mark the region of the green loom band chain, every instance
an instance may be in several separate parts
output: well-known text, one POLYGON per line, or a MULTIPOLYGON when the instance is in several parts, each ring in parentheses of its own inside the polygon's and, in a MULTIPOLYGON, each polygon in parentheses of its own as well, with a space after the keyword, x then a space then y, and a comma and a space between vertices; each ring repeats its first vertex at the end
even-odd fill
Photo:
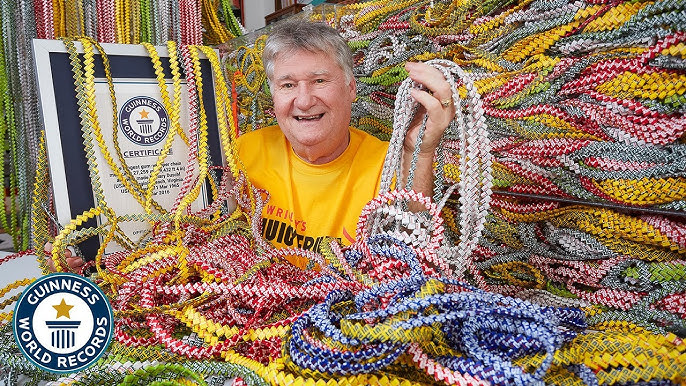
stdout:
POLYGON ((358 78, 358 81, 369 84, 388 86, 395 84, 407 78, 408 73, 404 68, 403 64, 394 66, 387 71, 380 75, 372 76, 365 76, 358 78))
MULTIPOLYGON (((1 150, 3 158, 9 153, 10 166, 9 177, 9 190, 3 189, 3 203, 5 202, 5 198, 9 198, 9 217, 7 213, 6 205, 3 205, 2 211, 2 226, 12 234, 13 242, 16 246, 17 242, 15 230, 18 222, 16 218, 16 171, 13 166, 15 165, 17 152, 16 147, 19 144, 16 142, 17 116, 11 93, 14 72, 12 63, 16 63, 13 47, 14 42, 12 39, 12 26, 14 23, 11 5, 6 1, 2 1, 0 12, 2 15, 2 68, 0 68, 2 75, 2 105, 4 112, 4 124, 2 128, 0 139, 3 143, 1 150)), ((4 180, 5 171, 3 160, 3 164, 0 168, 4 180)))
POLYGON ((649 275, 645 276, 639 275, 644 273, 642 271, 639 267, 634 266, 626 268, 625 273, 627 277, 638 279, 643 278, 653 282, 674 281, 686 281, 686 265, 683 261, 679 262, 671 262, 645 263, 641 261, 640 264, 646 264, 649 275))
POLYGON ((40 112, 37 85, 32 60, 32 39, 37 36, 37 29, 35 21, 33 2, 29 0, 19 0, 20 12, 16 15, 20 17, 18 24, 23 32, 19 32, 17 38, 18 45, 17 50, 19 80, 21 96, 21 103, 16 104, 20 107, 22 114, 23 129, 21 133, 20 143, 25 153, 22 163, 22 167, 14 167, 18 171, 20 200, 22 204, 20 208, 22 219, 22 226, 20 235, 21 241, 21 246, 14 249, 21 250, 27 250, 32 244, 31 234, 32 220, 30 209, 32 200, 32 186, 37 170, 40 137, 42 125, 40 121, 40 112))
POLYGON ((186 368, 181 364, 161 364, 150 366, 136 370, 131 374, 127 375, 119 384, 119 386, 131 386, 143 384, 152 384, 166 378, 185 378, 189 381, 193 380, 199 385, 207 385, 200 374, 186 368))
POLYGON ((236 37, 243 35, 245 31, 242 25, 238 21, 238 20, 233 12, 231 0, 221 0, 221 4, 225 23, 228 30, 236 37))
POLYGON ((5 355, 0 355, 0 368, 7 369, 11 369, 15 372, 34 380, 43 380, 47 381, 57 379, 58 375, 56 374, 44 371, 38 368, 21 354, 15 341, 12 331, 12 323, 0 324, 0 351, 5 355))
MULTIPOLYGON (((14 107, 10 99, 11 95, 7 69, 6 64, 7 60, 4 41, 6 24, 7 13, 5 1, 0 1, 0 11, 2 15, 2 26, 0 40, 0 91, 2 99, 2 110, 3 114, 0 115, 0 153, 3 157, 3 162, 0 162, 0 176, 5 176, 5 167, 4 156, 7 150, 6 146, 10 144, 6 139, 7 131, 14 129, 14 107)), ((0 224, 3 229, 10 230, 7 211, 3 207, 0 211, 0 224)), ((3 192, 3 199, 7 194, 3 192)))
POLYGON ((139 0, 140 4, 139 6, 140 14, 140 42, 143 43, 143 42, 152 43, 153 31, 153 25, 151 19, 151 15, 150 2, 147 0, 139 0))

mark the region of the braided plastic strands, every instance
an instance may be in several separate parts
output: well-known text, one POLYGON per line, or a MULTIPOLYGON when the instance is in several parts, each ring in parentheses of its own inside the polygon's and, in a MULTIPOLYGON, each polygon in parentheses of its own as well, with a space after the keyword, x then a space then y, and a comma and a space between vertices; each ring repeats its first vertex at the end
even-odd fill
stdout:
MULTIPOLYGON (((353 125, 391 142, 395 110, 406 75, 402 64, 410 60, 451 59, 465 74, 457 84, 457 101, 469 101, 469 81, 479 96, 491 146, 493 194, 480 239, 466 262, 465 278, 481 289, 529 300, 543 306, 583 307, 595 332, 581 335, 557 352, 542 382, 556 384, 672 384, 683 382, 686 290, 684 284, 686 232, 684 120, 686 83, 686 3, 678 0, 644 1, 504 1, 389 1, 379 0, 313 10, 310 19, 325 20, 339 29, 353 51, 358 94, 353 107, 353 125)), ((274 122, 263 71, 257 64, 263 36, 254 41, 239 41, 226 60, 227 76, 235 75, 240 130, 245 132, 274 122)), ((442 222, 404 215, 400 203, 410 198, 387 196, 368 217, 387 217, 386 222, 366 222, 367 226, 406 241, 423 233, 431 240, 432 231, 445 226, 445 236, 456 247, 465 229, 460 222, 465 214, 462 196, 453 195, 440 210, 442 222), (406 227, 384 226, 405 220, 406 227)), ((461 167, 467 158, 456 129, 451 126, 438 152, 436 182, 445 186, 471 178, 461 167)), ((388 262, 370 276, 357 279, 366 283, 402 268, 388 262)), ((444 272, 436 262, 423 265, 428 275, 444 272)), ((429 360, 425 368, 437 369, 446 363, 429 360)), ((449 253, 439 252, 438 256, 448 260, 449 253)), ((341 263, 340 272, 350 269, 341 263)))
POLYGON ((540 382, 552 360, 554 351, 566 341, 570 341, 584 326, 584 313, 577 309, 542 308, 520 300, 484 292, 460 282, 447 279, 432 279, 423 274, 416 254, 412 249, 389 236, 380 235, 369 238, 362 250, 351 249, 345 252, 350 254, 369 253, 395 259, 408 267, 410 274, 406 277, 387 281, 355 295, 339 291, 330 293, 326 301, 313 307, 293 323, 287 354, 296 366, 334 375, 358 374, 389 368, 404 355, 411 354, 411 361, 424 370, 428 362, 434 362, 428 375, 451 384, 483 384, 498 383, 531 384, 540 382), (536 352, 546 353, 547 359, 531 374, 513 366, 509 359, 536 352), (481 339, 513 345, 500 352, 497 345, 491 347, 481 339))
MULTIPOLYGON (((459 165, 461 178, 457 184, 460 201, 459 225, 462 230, 459 241, 454 247, 449 244, 453 240, 447 240, 441 253, 450 264, 456 275, 460 275, 480 236, 489 205, 491 192, 491 166, 490 143, 486 130, 481 101, 472 83, 461 69, 450 61, 434 59, 426 62, 442 72, 450 85, 456 110, 455 118, 446 134, 448 138, 456 138, 456 146, 461 156, 459 165), (460 85, 467 88, 467 97, 463 104, 457 90, 460 85)), ((388 192, 393 180, 401 175, 400 161, 402 153, 404 139, 415 112, 417 103, 408 92, 417 85, 409 78, 400 85, 397 93, 393 119, 394 127, 383 169, 380 193, 388 192)), ((397 207, 392 209, 392 216, 397 216, 396 223, 386 224, 398 228, 409 226, 413 236, 404 238, 405 243, 416 243, 423 247, 427 246, 418 227, 406 225, 407 217, 413 215, 397 207)), ((442 178, 437 178, 434 200, 439 203, 438 212, 445 203, 453 189, 444 188, 442 178)), ((411 186, 414 170, 411 170, 406 182, 406 188, 411 186)), ((440 166, 447 155, 437 153, 436 158, 440 166)), ((437 248, 432 245, 428 250, 437 248)), ((370 233, 374 235, 374 228, 370 233)), ((416 162, 413 158, 412 165, 416 162)))
POLYGON ((237 124, 243 133, 276 123, 275 117, 273 113, 271 97, 261 59, 261 55, 267 35, 262 35, 253 42, 242 44, 240 38, 230 42, 223 47, 230 52, 224 56, 223 65, 227 76, 231 81, 236 97, 234 102, 237 112, 237 124))
MULTIPOLYGON (((0 153, 4 159, 0 164, 0 174, 6 182, 3 192, 5 207, 0 213, 0 225, 4 232, 11 234, 15 250, 25 250, 32 245, 31 232, 33 191, 38 165, 38 143, 42 129, 34 71, 33 56, 30 45, 33 38, 56 39, 64 37, 87 36, 99 42, 112 43, 132 43, 147 42, 160 46, 170 39, 180 44, 203 44, 201 31, 208 32, 204 44, 217 44, 241 35, 245 32, 232 11, 228 0, 221 0, 221 8, 218 0, 187 0, 181 5, 185 11, 183 21, 179 16, 179 2, 163 0, 68 0, 64 1, 42 0, 1 0, 0 7, 2 44, 0 52, 0 92, 2 96, 0 153)), ((50 196, 39 196, 42 202, 50 201, 50 196)))
POLYGON ((23 250, 28 248, 30 239, 30 212, 31 200, 30 196, 36 163, 37 151, 37 137, 34 132, 38 129, 38 112, 36 87, 34 79, 33 66, 28 60, 31 56, 30 43, 36 33, 32 21, 31 8, 24 2, 1 1, 0 5, 2 45, 0 47, 0 92, 2 98, 0 143, 0 150, 4 160, 0 169, 5 188, 3 194, 5 206, 0 211, 0 224, 5 231, 11 235, 15 250, 23 250))

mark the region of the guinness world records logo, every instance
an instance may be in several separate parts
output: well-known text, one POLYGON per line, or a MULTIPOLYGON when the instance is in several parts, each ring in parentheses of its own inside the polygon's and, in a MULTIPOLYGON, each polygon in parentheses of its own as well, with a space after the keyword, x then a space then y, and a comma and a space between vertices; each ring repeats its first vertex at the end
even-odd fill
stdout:
POLYGON ((129 140, 138 145, 145 146, 155 145, 165 139, 169 131, 169 117, 167 112, 163 105, 156 100, 147 96, 136 96, 125 102, 120 110, 118 120, 123 133, 129 140))
POLYGON ((99 359, 108 347, 113 335, 113 314, 110 304, 101 289, 91 281, 81 276, 69 273, 54 273, 41 277, 24 290, 15 308, 13 319, 13 329, 16 343, 25 357, 39 368, 56 373, 75 372, 89 367, 99 359))

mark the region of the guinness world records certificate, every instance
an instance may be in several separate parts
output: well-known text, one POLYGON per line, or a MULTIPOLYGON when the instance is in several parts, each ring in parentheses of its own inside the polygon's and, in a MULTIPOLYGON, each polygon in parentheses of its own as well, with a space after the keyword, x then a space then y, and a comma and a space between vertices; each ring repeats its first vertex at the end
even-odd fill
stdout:
MULTIPOLYGON (((147 51, 142 45, 101 44, 109 61, 116 108, 112 105, 112 96, 101 59, 96 53, 95 74, 95 104, 103 143, 93 143, 90 149, 84 145, 76 90, 69 55, 62 41, 35 39, 34 51, 48 155, 57 219, 61 225, 66 225, 75 217, 96 206, 93 184, 89 175, 87 150, 92 152, 107 206, 118 216, 145 213, 144 198, 151 172, 162 155, 163 161, 158 177, 153 181, 152 200, 164 211, 173 210, 188 169, 192 170, 194 183, 198 173, 197 162, 189 161, 190 149, 176 130, 169 107, 171 103, 165 104, 147 51), (140 187, 137 199, 127 186, 120 177, 127 170, 140 187), (171 136, 171 146, 165 150, 165 145, 171 136)), ((201 55, 202 101, 206 112, 210 165, 222 165, 222 158, 217 124, 212 70, 207 59, 201 55)), ((118 223, 124 233, 135 243, 148 234, 151 225, 143 220, 118 223)), ((189 132, 190 119, 188 86, 183 79, 181 83, 179 125, 187 136, 189 132)), ((165 83, 170 99, 174 99, 174 90, 166 47, 156 47, 166 74, 165 83)), ((102 240, 90 238, 79 245, 86 256, 94 256, 102 240)), ((190 209, 195 212, 209 204, 208 190, 204 187, 190 209)), ((108 243, 105 254, 121 249, 117 243, 108 243)), ((76 42, 77 47, 82 51, 80 44, 76 42)))

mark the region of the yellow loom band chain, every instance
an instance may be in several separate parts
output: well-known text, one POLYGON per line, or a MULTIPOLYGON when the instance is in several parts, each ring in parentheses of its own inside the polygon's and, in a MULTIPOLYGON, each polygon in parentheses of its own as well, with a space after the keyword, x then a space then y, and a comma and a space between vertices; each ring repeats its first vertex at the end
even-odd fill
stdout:
MULTIPOLYGON (((425 36, 432 37, 449 34, 464 30, 477 18, 482 16, 481 1, 475 0, 452 0, 450 3, 450 9, 444 12, 445 17, 434 23, 431 22, 431 3, 426 3, 418 7, 413 11, 409 21, 412 29, 425 36)), ((437 4, 441 9, 443 3, 437 4)), ((434 3, 434 7, 438 6, 434 3)))
POLYGON ((51 200, 48 160, 45 144, 45 132, 41 130, 38 140, 38 152, 36 167, 36 171, 32 198, 31 217, 33 222, 32 227, 32 236, 33 248, 35 249, 36 259, 43 274, 49 273, 48 267, 46 263, 46 255, 43 246, 54 237, 50 234, 49 222, 49 218, 46 211, 51 209, 43 207, 51 200))
POLYGON ((68 235, 76 231, 76 228, 92 218, 103 213, 103 209, 96 207, 89 210, 77 216, 76 218, 72 219, 56 237, 53 243, 52 256, 52 260, 56 271, 63 271, 64 268, 62 264, 64 253, 63 253, 66 247, 64 240, 68 235))
MULTIPOLYGON (((180 259, 185 259, 189 252, 188 249, 177 245, 172 246, 166 245, 162 246, 152 245, 141 250, 141 255, 145 255, 125 265, 120 264, 122 272, 128 274, 134 271, 141 269, 142 267, 150 265, 155 262, 170 256, 176 256, 180 259)), ((155 271, 151 271, 151 274, 155 274, 155 271)))
MULTIPOLYGON (((144 203, 143 189, 128 167, 121 151, 118 139, 118 119, 116 98, 109 60, 104 50, 99 43, 90 38, 83 37, 80 40, 84 48, 85 56, 92 54, 93 47, 98 50, 102 61, 106 80, 108 85, 112 107, 113 123, 112 121, 113 128, 112 137, 114 149, 121 166, 121 168, 115 163, 113 158, 110 153, 102 135, 99 124, 97 120, 97 115, 93 119, 93 131, 102 154, 111 170, 126 189, 136 200, 142 207, 144 203)), ((164 213, 165 211, 157 202, 153 202, 155 209, 160 212, 164 213)))
POLYGON ((83 4, 81 0, 65 0, 65 14, 66 36, 80 36, 84 35, 83 15, 82 12, 83 8, 83 4))
POLYGON ((183 323, 208 344, 212 345, 216 345, 220 342, 218 340, 223 337, 230 338, 241 332, 239 328, 235 326, 226 326, 207 318, 191 306, 187 306, 182 310, 175 310, 170 313, 183 323))
POLYGON ((353 270, 347 262, 339 244, 332 239, 327 242, 322 242, 320 252, 326 263, 330 264, 335 269, 351 278, 353 278, 357 281, 369 287, 376 283, 376 282, 358 270, 353 270))
MULTIPOLYGON (((84 88, 87 94, 87 103, 92 133, 104 159, 105 159, 110 169, 127 190, 136 200, 142 207, 144 204, 140 185, 131 173, 122 156, 121 150, 118 146, 118 142, 115 142, 115 149, 122 163, 121 168, 125 171, 126 175, 122 175, 120 168, 114 161, 105 142, 98 120, 97 109, 95 105, 94 54, 94 45, 100 51, 109 84, 112 85, 109 69, 109 62, 101 47, 90 38, 81 38, 80 41, 84 49, 84 56, 85 68, 88 70, 84 79, 84 88)), ((116 109, 114 88, 110 86, 110 95, 113 102, 113 109, 116 109)), ((165 211, 156 202, 155 204, 156 210, 165 211)), ((104 193, 101 192, 97 195, 103 195, 104 200, 104 193)))
POLYGON ((206 44, 213 45, 225 42, 235 37, 219 20, 217 13, 217 6, 213 0, 203 0, 202 11, 202 18, 205 29, 205 38, 206 44))
POLYGON ((68 36, 67 34, 66 23, 65 7, 62 0, 52 0, 53 17, 54 29, 54 37, 56 38, 68 36))
POLYGON ((623 202, 633 205, 657 205, 686 199, 686 180, 683 178, 646 178, 638 180, 628 179, 618 179, 595 181, 592 182, 599 190, 611 197, 623 202))
MULTIPOLYGON (((94 72, 92 48, 89 53, 88 39, 84 40, 85 43, 84 48, 85 53, 83 66, 80 61, 73 41, 69 39, 64 39, 64 43, 67 48, 73 68, 74 75, 82 127, 82 136, 84 139, 84 143, 87 161, 96 204, 100 208, 105 209, 107 206, 94 157, 93 144, 93 119, 97 120, 97 111, 95 110, 94 83, 94 72)), ((109 211, 105 211, 108 216, 113 217, 113 214, 109 211)), ((56 249, 53 249, 53 257, 56 249)))
POLYGON ((592 20, 584 27, 583 32, 593 32, 610 31, 618 28, 628 21, 642 9, 652 3, 650 2, 623 2, 618 4, 616 3, 607 11, 596 19, 592 20))
POLYGON ((678 73, 673 73, 659 72, 638 74, 628 71, 614 77, 608 81, 596 86, 596 90, 601 93, 618 98, 625 99, 641 98, 654 99, 665 99, 676 95, 683 96, 686 92, 686 75, 678 73))
POLYGON ((581 8, 577 10, 573 21, 542 32, 531 34, 516 42, 502 53, 503 59, 515 63, 519 62, 534 55, 542 53, 551 47, 555 42, 583 24, 586 17, 591 16, 603 5, 596 5, 585 9, 581 8))
POLYGON ((181 96, 181 73, 179 65, 178 52, 178 48, 175 41, 167 41, 167 47, 171 72, 172 73, 173 87, 175 97, 172 103, 172 107, 169 113, 173 116, 172 123, 177 122, 175 129, 178 134, 187 146, 190 146, 190 141, 180 123, 181 100, 175 96, 181 96))
MULTIPOLYGON (((646 356, 659 353, 671 362, 686 363, 686 357, 684 343, 673 334, 659 335, 649 333, 645 334, 629 335, 622 333, 600 331, 580 335, 573 341, 555 352, 553 358, 553 365, 562 366, 583 363, 593 370, 598 371, 608 367, 612 361, 615 367, 622 362, 624 367, 631 365, 641 367, 646 365, 646 356)), ((513 362, 524 367, 539 367, 545 357, 542 353, 518 358, 513 362)))
POLYGON ((372 31, 378 24, 377 19, 384 16, 411 6, 416 3, 420 3, 420 0, 406 0, 402 1, 379 1, 375 3, 364 3, 369 6, 364 8, 369 9, 371 11, 357 13, 353 21, 356 29, 364 33, 372 31))
POLYGON ((227 127, 227 122, 232 126, 235 122, 229 99, 229 93, 226 80, 217 56, 217 52, 206 46, 199 46, 199 48, 209 60, 215 77, 215 85, 217 89, 217 102, 218 122, 220 138, 226 159, 234 178, 238 177, 239 172, 245 174, 245 170, 239 159, 237 149, 235 145, 237 139, 235 127, 231 127, 227 127))
POLYGON ((134 250, 130 253, 118 263, 116 267, 118 271, 125 272, 126 268, 135 262, 136 260, 149 253, 153 253, 161 251, 167 247, 166 245, 158 244, 152 244, 143 248, 139 248, 134 250))
POLYGON ((546 278, 540 270, 528 263, 520 261, 508 261, 506 262, 494 264, 483 270, 484 275, 491 278, 504 281, 509 284, 525 288, 546 289, 546 278), (527 276, 531 276, 533 280, 527 280, 523 278, 527 276))
POLYGON ((574 225, 583 230, 589 230, 596 235, 616 238, 618 237, 632 241, 660 247, 667 247, 681 254, 686 253, 686 249, 684 249, 666 236, 658 229, 642 220, 607 209, 593 208, 576 205, 552 210, 541 213, 523 214, 511 212, 506 209, 499 209, 510 220, 521 222, 531 222, 547 220, 558 226, 565 226, 574 225))
MULTIPOLYGON (((438 26, 452 20, 459 11, 455 9, 458 7, 458 1, 462 7, 462 5, 468 6, 468 1, 452 0, 448 3, 447 10, 445 7, 445 3, 441 2, 434 3, 430 1, 430 5, 426 7, 425 16, 424 20, 425 24, 431 27, 438 26), (438 17, 434 19, 434 9, 438 15, 438 17)), ((461 30, 458 25, 454 30, 459 31, 461 30)))
MULTIPOLYGON (((143 204, 146 213, 151 213, 154 189, 157 184, 157 179, 162 169, 164 161, 170 152, 177 132, 181 131, 179 121, 179 112, 175 107, 181 105, 172 105, 169 98, 164 72, 160 58, 154 46, 144 41, 143 45, 146 49, 151 59, 164 107, 170 112, 170 124, 172 129, 166 139, 155 164, 149 176, 143 204)), ((174 101, 179 101, 181 97, 180 88, 180 74, 178 71, 174 76, 173 82, 174 88, 174 101)), ((170 63, 172 62, 174 53, 170 49, 170 63)))

